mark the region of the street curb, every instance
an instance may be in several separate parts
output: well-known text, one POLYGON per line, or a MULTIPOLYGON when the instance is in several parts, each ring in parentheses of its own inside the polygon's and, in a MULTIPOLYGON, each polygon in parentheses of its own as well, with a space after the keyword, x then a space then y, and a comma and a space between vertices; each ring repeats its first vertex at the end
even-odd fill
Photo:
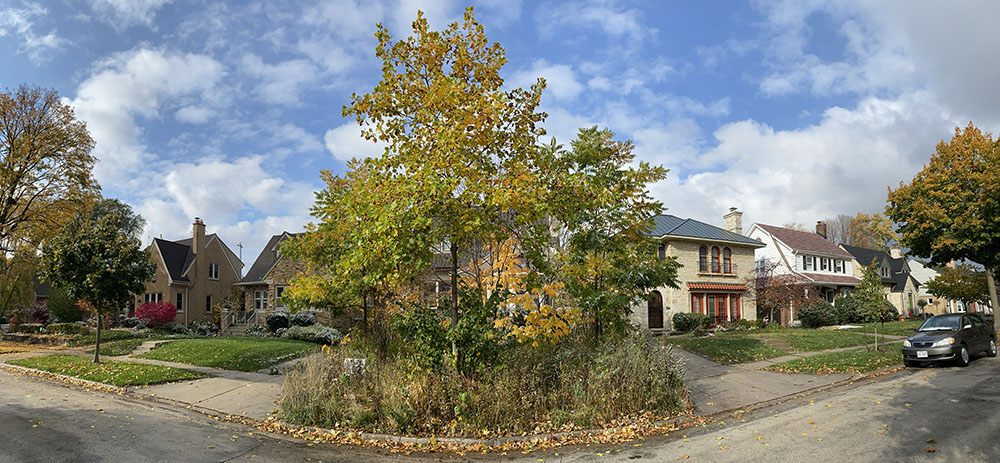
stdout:
MULTIPOLYGON (((463 446, 501 447, 505 445, 564 440, 576 437, 609 435, 628 428, 628 426, 619 426, 607 428, 500 437, 489 439, 451 437, 417 437, 375 433, 342 431, 308 426, 302 426, 241 415, 234 415, 205 407, 176 400, 142 393, 130 389, 15 365, 0 363, 0 369, 17 371, 61 383, 79 386, 89 389, 110 392, 123 397, 157 403, 166 406, 193 411, 214 419, 255 427, 260 431, 264 427, 277 425, 288 430, 297 430, 325 434, 340 434, 349 435, 361 442, 376 443, 422 445, 449 444, 463 446)), ((684 415, 651 423, 655 427, 671 426, 681 428, 723 416, 732 415, 736 416, 764 409, 819 392, 903 371, 903 367, 894 366, 864 374, 860 374, 832 383, 808 389, 776 398, 705 415, 684 415)), ((266 435, 301 444, 306 439, 265 430, 266 435)))

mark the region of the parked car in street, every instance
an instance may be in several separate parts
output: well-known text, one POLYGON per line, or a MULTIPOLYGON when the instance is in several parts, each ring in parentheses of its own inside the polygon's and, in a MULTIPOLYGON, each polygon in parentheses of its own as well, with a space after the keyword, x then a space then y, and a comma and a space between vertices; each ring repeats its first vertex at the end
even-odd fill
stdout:
POLYGON ((994 358, 997 354, 997 337, 991 325, 986 323, 977 313, 957 313, 935 316, 927 319, 903 344, 904 365, 910 367, 936 362, 953 361, 960 366, 967 366, 972 356, 982 353, 994 358))

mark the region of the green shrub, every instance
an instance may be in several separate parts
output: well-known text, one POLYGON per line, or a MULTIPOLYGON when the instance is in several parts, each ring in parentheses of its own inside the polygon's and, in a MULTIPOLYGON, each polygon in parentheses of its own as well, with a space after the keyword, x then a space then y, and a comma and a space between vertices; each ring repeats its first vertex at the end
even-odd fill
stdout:
POLYGON ((55 323, 47 326, 46 329, 49 333, 54 334, 81 335, 86 335, 90 333, 90 329, 88 326, 74 323, 55 323))
POLYGON ((273 312, 265 315, 265 322, 268 328, 272 333, 276 333, 280 329, 290 327, 288 314, 284 312, 273 312))
POLYGON ((22 323, 12 327, 7 331, 11 333, 36 334, 40 334, 43 325, 39 323, 22 323))
POLYGON ((270 331, 267 326, 261 325, 252 325, 245 329, 244 336, 265 337, 271 335, 270 331))
POLYGON ((90 315, 78 305, 78 301, 69 297, 68 293, 63 289, 56 287, 52 287, 49 292, 49 298, 46 302, 50 315, 62 322, 70 322, 82 321, 90 315))
POLYGON ((184 324, 177 322, 168 322, 161 325, 156 328, 157 330, 173 334, 187 334, 188 331, 184 324))
POLYGON ((834 306, 825 301, 816 301, 811 304, 800 309, 798 313, 798 318, 804 327, 811 328, 834 325, 838 323, 838 313, 834 306))
POLYGON ((863 318, 860 313, 859 306, 854 296, 852 294, 840 297, 835 300, 835 307, 837 312, 838 324, 854 324, 863 322, 863 318))
POLYGON ((212 335, 218 333, 219 329, 218 325, 214 323, 207 321, 194 321, 189 324, 189 329, 193 334, 204 335, 212 335))
POLYGON ((313 326, 316 322, 315 315, 309 312, 297 312, 292 314, 288 317, 288 321, 291 326, 313 326))
POLYGON ((284 331, 281 336, 285 338, 310 342, 328 345, 334 345, 338 343, 343 339, 343 335, 336 329, 322 325, 313 325, 311 326, 293 326, 284 331))
POLYGON ((690 332, 698 328, 707 328, 710 323, 710 318, 707 314, 681 312, 674 315, 673 318, 673 324, 674 330, 682 332, 690 332))

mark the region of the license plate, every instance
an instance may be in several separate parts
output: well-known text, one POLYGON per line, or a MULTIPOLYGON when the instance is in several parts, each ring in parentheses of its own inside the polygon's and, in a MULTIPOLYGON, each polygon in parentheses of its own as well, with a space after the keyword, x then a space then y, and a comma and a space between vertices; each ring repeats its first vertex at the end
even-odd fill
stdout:
POLYGON ((927 358, 928 356, 928 352, 926 351, 917 351, 917 357, 920 358, 927 358))

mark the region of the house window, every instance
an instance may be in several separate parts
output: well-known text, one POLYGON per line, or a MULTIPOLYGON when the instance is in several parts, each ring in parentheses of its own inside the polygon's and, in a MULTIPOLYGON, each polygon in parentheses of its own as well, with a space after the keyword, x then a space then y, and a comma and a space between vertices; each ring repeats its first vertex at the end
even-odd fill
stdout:
POLYGON ((733 294, 729 296, 730 320, 737 320, 741 318, 740 309, 740 300, 739 295, 733 294))
POLYGON ((275 304, 275 310, 279 310, 284 311, 286 308, 281 298, 286 287, 284 286, 276 286, 274 290, 275 304))
POLYGON ((706 246, 701 246, 699 250, 699 272, 708 272, 708 265, 707 258, 708 250, 706 246))
POLYGON ((724 273, 730 274, 734 272, 732 272, 731 256, 732 253, 730 248, 727 247, 723 249, 723 265, 724 273))
POLYGON ((151 303, 162 302, 163 297, 163 293, 146 293, 144 296, 145 303, 151 303))
POLYGON ((697 294, 692 294, 692 298, 691 313, 704 313, 703 306, 703 295, 697 294))
POLYGON ((841 260, 835 260, 835 272, 838 273, 844 273, 844 262, 841 260))
POLYGON ((183 312, 184 310, 184 306, 183 293, 179 292, 177 293, 176 294, 176 307, 178 312, 183 312))
POLYGON ((803 267, 805 271, 809 271, 813 270, 813 263, 814 265, 813 258, 810 256, 804 256, 803 258, 804 266, 805 267, 803 267))
POLYGON ((820 260, 821 266, 821 270, 826 272, 829 268, 829 260, 826 258, 821 258, 820 260))
POLYGON ((255 311, 263 311, 266 309, 267 299, 267 289, 263 290, 254 290, 254 296, 253 307, 255 311))
POLYGON ((664 244, 660 244, 658 247, 658 258, 661 260, 665 260, 666 256, 666 248, 664 244))
POLYGON ((206 303, 205 310, 206 308, 206 313, 211 313, 212 311, 212 296, 210 295, 206 295, 206 303))
POLYGON ((720 252, 718 247, 712 247, 712 273, 720 273, 720 252))
POLYGON ((219 264, 217 263, 210 263, 209 266, 209 279, 216 280, 220 279, 219 278, 219 264))

